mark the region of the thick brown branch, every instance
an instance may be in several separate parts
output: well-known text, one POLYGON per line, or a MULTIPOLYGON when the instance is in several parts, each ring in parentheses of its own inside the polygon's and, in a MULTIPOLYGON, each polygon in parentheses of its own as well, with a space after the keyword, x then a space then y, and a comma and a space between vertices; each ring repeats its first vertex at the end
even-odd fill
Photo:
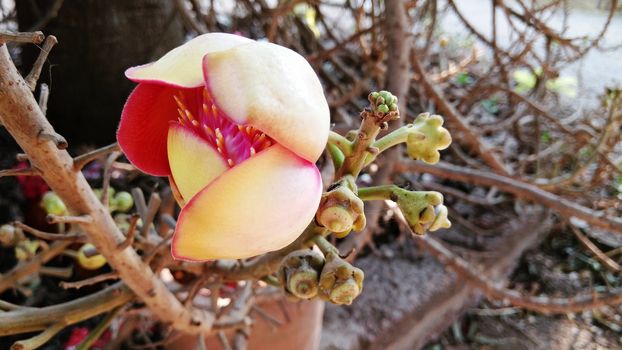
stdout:
POLYGON ((73 160, 65 150, 59 150, 54 144, 37 142, 38 130, 54 130, 41 112, 30 90, 11 60, 5 44, 0 49, 0 85, 4 87, 0 92, 0 120, 28 156, 34 166, 41 170, 43 177, 52 190, 57 193, 73 213, 87 213, 93 221, 81 225, 98 250, 124 281, 161 321, 173 324, 176 329, 190 333, 206 332, 210 330, 214 320, 214 315, 206 311, 186 308, 182 304, 133 249, 118 250, 118 245, 125 239, 107 210, 95 195, 81 172, 75 168, 73 160))
POLYGON ((134 298, 134 294, 123 283, 119 282, 103 290, 85 297, 60 304, 41 308, 23 308, 8 312, 0 313, 0 336, 4 336, 31 332, 46 329, 49 325, 57 322, 61 322, 66 326, 77 323, 113 309, 116 307, 126 304, 134 298))
POLYGON ((541 189, 536 186, 504 176, 467 168, 447 164, 442 162, 436 165, 430 165, 419 162, 407 161, 396 163, 395 169, 397 172, 406 171, 414 171, 432 174, 439 177, 478 185, 489 186, 496 186, 499 190, 508 192, 513 194, 520 198, 528 199, 557 211, 560 214, 568 218, 573 217, 583 220, 591 225, 620 233, 622 233, 622 219, 609 217, 604 212, 598 212, 541 189))
POLYGON ((422 244, 427 251, 428 251, 443 263, 447 265, 459 275, 473 283, 489 298, 506 302, 511 305, 546 314, 580 312, 605 306, 622 304, 622 290, 619 289, 609 293, 597 295, 597 294, 580 295, 570 298, 555 298, 543 296, 538 297, 523 295, 516 291, 507 289, 499 286, 493 281, 486 277, 479 268, 473 266, 463 259, 454 254, 438 241, 428 236, 420 236, 414 235, 416 240, 422 244))

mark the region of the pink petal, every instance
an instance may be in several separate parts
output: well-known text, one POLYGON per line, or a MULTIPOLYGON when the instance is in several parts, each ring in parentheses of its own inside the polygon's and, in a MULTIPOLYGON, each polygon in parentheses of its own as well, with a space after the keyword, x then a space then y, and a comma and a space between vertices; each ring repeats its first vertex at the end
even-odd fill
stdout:
POLYGON ((251 257, 281 248, 294 241, 311 221, 319 203, 322 187, 320 174, 316 166, 277 144, 263 151, 221 175, 189 201, 180 214, 172 244, 172 255, 178 259, 197 261, 222 258, 229 259, 251 257))
POLYGON ((228 49, 235 46, 253 42, 253 40, 237 35, 222 33, 209 33, 197 37, 178 47, 170 51, 158 60, 152 63, 127 69, 125 73, 130 80, 137 82, 148 82, 157 83, 181 87, 198 87, 204 85, 201 66, 201 62, 204 55, 210 52, 215 52, 228 49))
POLYGON ((217 151, 206 141, 197 135, 192 131, 176 123, 171 123, 168 133, 168 158, 173 179, 177 189, 184 200, 190 199, 217 177, 229 168, 226 162, 217 151))
POLYGON ((157 176, 166 176, 170 174, 167 152, 167 136, 170 120, 176 120, 178 116, 177 107, 172 96, 180 89, 159 85, 140 83, 130 95, 123 109, 120 124, 117 133, 117 139, 121 148, 130 161, 138 168, 146 173, 157 176))
POLYGON ((287 48, 273 44, 261 42, 253 42, 248 44, 236 46, 228 50, 210 53, 205 56, 203 63, 206 85, 218 106, 238 124, 248 124, 262 131, 282 145, 310 162, 315 162, 323 151, 328 137, 330 119, 328 105, 319 79, 309 64, 302 56, 287 48))

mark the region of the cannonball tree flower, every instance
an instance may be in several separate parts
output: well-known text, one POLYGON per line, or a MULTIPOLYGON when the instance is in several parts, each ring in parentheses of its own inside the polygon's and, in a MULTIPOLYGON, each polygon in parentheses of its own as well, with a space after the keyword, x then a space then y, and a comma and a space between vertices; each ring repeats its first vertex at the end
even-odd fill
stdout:
POLYGON ((319 203, 322 190, 321 176, 315 164, 326 144, 329 130, 329 110, 319 79, 305 59, 293 51, 281 46, 224 33, 211 33, 202 35, 171 51, 155 62, 128 69, 125 74, 131 80, 138 83, 123 109, 117 137, 120 146, 130 161, 141 170, 154 176, 167 176, 182 208, 172 242, 172 254, 176 259, 201 260, 223 258, 246 258, 282 248, 296 239, 312 219, 319 203))

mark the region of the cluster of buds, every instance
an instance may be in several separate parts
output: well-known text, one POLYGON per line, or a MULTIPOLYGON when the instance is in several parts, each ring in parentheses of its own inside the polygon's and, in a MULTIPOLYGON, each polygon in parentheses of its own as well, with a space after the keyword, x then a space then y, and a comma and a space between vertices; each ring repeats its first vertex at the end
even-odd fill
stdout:
POLYGON ((397 112, 398 108, 397 102, 397 98, 389 92, 384 90, 377 92, 372 92, 369 97, 371 103, 372 111, 380 113, 387 114, 391 112, 397 112))

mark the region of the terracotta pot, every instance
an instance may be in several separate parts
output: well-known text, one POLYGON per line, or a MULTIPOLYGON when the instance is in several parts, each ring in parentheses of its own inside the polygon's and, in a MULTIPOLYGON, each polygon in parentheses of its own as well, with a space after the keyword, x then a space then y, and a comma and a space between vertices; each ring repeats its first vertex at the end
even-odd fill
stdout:
MULTIPOLYGON (((254 321, 251 334, 248 340, 248 350, 319 350, 320 337, 324 307, 324 302, 317 300, 309 301, 291 302, 283 300, 283 304, 287 313, 287 317, 278 301, 261 302, 258 306, 267 313, 281 322, 283 326, 278 326, 253 313, 254 321)), ((167 350, 197 349, 197 337, 184 335, 177 338, 167 346, 167 350)), ((208 349, 221 349, 222 345, 216 336, 206 337, 206 345, 208 349)), ((226 334, 232 344, 232 334, 226 334)))

